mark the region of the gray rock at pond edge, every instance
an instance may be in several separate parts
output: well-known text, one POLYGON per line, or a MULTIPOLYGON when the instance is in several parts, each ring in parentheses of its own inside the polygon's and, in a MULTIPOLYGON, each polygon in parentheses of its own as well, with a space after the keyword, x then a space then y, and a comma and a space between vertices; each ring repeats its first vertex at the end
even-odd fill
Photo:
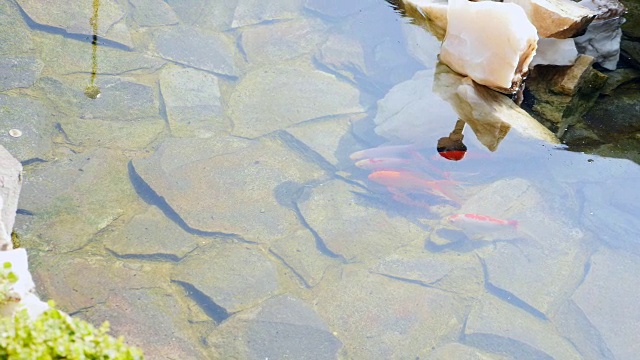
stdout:
POLYGON ((300 16, 301 0, 283 0, 276 2, 267 2, 260 0, 239 0, 236 6, 231 27, 234 28, 255 24, 266 21, 290 19, 295 18, 300 16))
POLYGON ((259 66, 267 64, 273 64, 295 58, 305 54, 312 53, 326 37, 326 24, 316 19, 303 18, 288 21, 266 24, 247 28, 242 30, 241 40, 242 48, 250 65, 253 66, 259 66))
POLYGON ((233 134, 242 137, 254 138, 308 120, 334 115, 364 112, 364 108, 360 103, 360 92, 353 86, 338 79, 334 76, 316 69, 306 61, 295 61, 283 63, 270 67, 260 68, 246 75, 236 87, 230 98, 228 112, 234 124, 233 134))
POLYGON ((571 295, 571 291, 580 282, 588 255, 584 232, 562 215, 558 209, 569 207, 571 203, 554 204, 544 199, 533 184, 525 180, 517 178, 497 181, 479 192, 465 203, 459 213, 475 213, 502 219, 518 220, 515 240, 497 243, 494 250, 481 255, 487 274, 487 282, 497 288, 508 292, 543 314, 550 314, 571 295))
POLYGON ((272 242, 269 250, 279 258, 299 276, 305 287, 313 287, 321 281, 327 268, 332 265, 334 261, 317 249, 316 240, 309 230, 302 229, 286 237, 276 240, 272 242))
POLYGON ((166 66, 160 74, 160 87, 172 135, 177 136, 186 135, 184 136, 195 135, 199 137, 208 137, 228 132, 232 126, 224 117, 222 109, 220 89, 217 77, 209 73, 199 70, 174 66, 166 66))
POLYGON ((407 359, 424 358, 434 345, 458 339, 470 304, 469 299, 443 291, 396 280, 351 267, 345 267, 336 281, 323 283, 321 291, 313 292, 314 307, 344 345, 344 353, 338 358, 365 359, 407 359))
POLYGON ((5 250, 12 247, 10 240, 15 220, 18 203, 18 199, 22 185, 22 165, 0 144, 0 217, 1 225, 0 230, 6 232, 0 235, 0 249, 5 250))
POLYGON ((364 261, 379 258, 402 246, 426 238, 426 232, 404 217, 395 216, 357 196, 353 193, 361 189, 338 180, 333 180, 307 190, 298 204, 301 213, 308 225, 315 230, 326 246, 332 252, 342 256, 351 261, 364 261))
POLYGON ((50 137, 53 127, 50 121, 50 113, 40 101, 24 97, 9 96, 0 94, 0 145, 2 145, 20 161, 24 161, 37 158, 47 159, 51 148, 51 139, 50 137), (19 129, 23 134, 19 137, 13 137, 8 134, 11 129, 19 129))
POLYGON ((216 246, 204 248, 196 255, 188 257, 176 265, 171 276, 172 281, 178 282, 191 292, 191 287, 202 293, 207 299, 223 309, 230 314, 252 307, 275 294, 279 288, 276 268, 260 249, 254 246, 238 243, 223 243, 216 246))
POLYGON ((40 73, 44 65, 41 61, 33 57, 19 57, 12 56, 8 57, 0 57, 0 91, 3 91, 16 88, 27 88, 34 84, 40 73))
POLYGON ((367 116, 366 112, 360 114, 340 116, 320 121, 304 123, 287 128, 286 131, 329 163, 339 169, 353 169, 353 162, 349 157, 350 154, 358 150, 362 149, 362 146, 353 135, 351 131, 352 124, 364 120, 367 116))
POLYGON ((98 25, 98 36, 110 40, 117 42, 129 47, 133 47, 133 42, 130 34, 125 22, 125 10, 121 4, 115 0, 104 0, 99 3, 98 8, 94 9, 92 2, 86 2, 72 6, 65 0, 52 0, 47 2, 47 6, 44 6, 40 0, 17 0, 17 2, 27 15, 35 22, 39 24, 59 28, 70 34, 93 35, 93 31, 90 23, 94 10, 99 10, 98 25))
POLYGON ((616 359, 634 359, 640 351, 640 344, 637 340, 640 332, 640 309, 638 305, 638 295, 637 290, 640 286, 640 280, 637 275, 640 271, 640 257, 623 252, 603 249, 592 256, 589 270, 583 282, 572 297, 574 301, 605 341, 607 347, 616 359))
POLYGON ((239 72, 234 59, 236 53, 236 49, 232 39, 228 35, 218 32, 206 32, 194 27, 182 26, 159 31, 154 40, 154 47, 157 53, 163 58, 200 69, 223 75, 235 77, 239 76, 239 72))
POLYGON ((288 295, 282 295, 265 301, 256 308, 237 314, 226 321, 210 334, 206 340, 216 358, 269 359, 337 359, 342 343, 332 333, 320 316, 311 307, 299 299, 288 295))
POLYGON ((168 218, 156 206, 150 206, 146 212, 136 216, 123 228, 113 232, 104 241, 105 247, 120 256, 125 257, 137 257, 147 259, 157 259, 177 261, 195 249, 198 245, 195 236, 186 232, 168 218))
POLYGON ((306 8, 327 16, 334 17, 345 17, 360 12, 376 3, 375 0, 353 1, 346 2, 342 0, 306 0, 305 3, 306 8))
POLYGON ((137 24, 142 27, 147 27, 168 25, 172 25, 178 23, 178 17, 170 6, 165 2, 161 0, 129 0, 133 7, 132 14, 137 24))
POLYGON ((598 101, 586 115, 584 120, 586 124, 593 128, 604 136, 626 135, 640 130, 640 120, 637 115, 640 113, 640 95, 638 90, 625 90, 615 91, 612 96, 606 97, 598 101))
POLYGON ((520 359, 583 359, 572 344, 557 332, 553 325, 491 295, 484 295, 479 301, 468 316, 464 330, 464 343, 488 351, 506 354, 511 358, 520 359))
POLYGON ((181 141, 176 139, 168 140, 149 159, 139 159, 132 161, 136 171, 149 186, 191 227, 201 231, 237 234, 250 241, 265 242, 288 235, 299 227, 297 216, 292 210, 279 203, 277 191, 283 184, 302 184, 325 175, 317 165, 308 162, 276 140, 249 141, 231 137, 209 139, 181 141))

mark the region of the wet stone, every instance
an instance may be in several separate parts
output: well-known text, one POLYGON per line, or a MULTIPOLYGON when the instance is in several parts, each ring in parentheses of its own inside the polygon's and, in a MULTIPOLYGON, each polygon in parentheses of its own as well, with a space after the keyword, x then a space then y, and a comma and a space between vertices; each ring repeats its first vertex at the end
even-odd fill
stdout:
POLYGON ((231 126, 225 118, 222 110, 221 97, 218 80, 216 76, 200 70, 169 66, 164 68, 160 74, 160 87, 172 135, 177 136, 183 136, 195 135, 199 137, 208 137, 229 131, 231 126))
POLYGON ((355 39, 341 34, 334 33, 329 35, 327 41, 319 48, 314 57, 316 61, 331 70, 345 77, 355 83, 357 79, 366 78, 367 67, 364 50, 362 44, 355 39))
POLYGON ((171 140, 164 143, 151 158, 134 160, 133 164, 137 173, 191 228, 202 231, 236 234, 250 241, 265 242, 288 235, 298 228, 299 222, 294 212, 285 205, 281 205, 275 195, 277 188, 287 183, 302 184, 322 176, 322 170, 313 163, 309 163, 276 140, 251 141, 229 138, 204 139, 200 142, 171 140))
POLYGON ((40 73, 43 67, 43 63, 34 57, 0 57, 0 91, 17 88, 27 88, 34 84, 40 73))
POLYGON ((584 281, 574 294, 573 299, 600 334, 616 359, 630 359, 636 357, 640 350, 640 344, 637 340, 637 335, 640 331, 640 311, 637 305, 637 293, 631 290, 639 288, 640 282, 637 275, 640 270, 640 257, 623 252, 607 250, 601 250, 592 256, 591 265, 584 281))
POLYGON ((92 119, 70 118, 59 118, 60 127, 69 142, 74 145, 85 146, 87 147, 104 146, 114 149, 124 149, 129 150, 144 149, 157 138, 165 129, 165 122, 159 117, 136 120, 135 122, 126 122, 92 119))
POLYGON ((432 352, 427 355, 426 360, 449 360, 454 359, 477 360, 506 360, 510 359, 508 356, 495 353, 491 353, 469 346, 458 343, 450 343, 438 347, 432 352))
POLYGON ((370 269, 371 272, 387 276, 394 279, 441 289, 446 291, 465 294, 469 296, 473 294, 480 295, 485 292, 483 271, 480 264, 475 255, 464 255, 457 253, 432 253, 410 247, 400 249, 397 253, 386 258, 370 269))
MULTIPOLYGON (((43 6, 40 0, 17 0, 18 3, 30 19, 39 24, 59 28, 70 34, 93 35, 93 31, 89 20, 93 17, 94 9, 91 2, 85 2, 81 5, 73 6, 69 6, 68 2, 64 0, 52 0, 47 3, 47 6, 43 6)), ((125 16, 125 9, 115 0, 104 0, 99 3, 98 34, 99 37, 114 41, 129 47, 133 46, 130 34, 124 22, 125 16)))
POLYGON ((288 295, 282 295, 266 301, 256 308, 237 314, 226 321, 211 334, 207 338, 207 342, 217 358, 259 359, 336 359, 343 344, 331 332, 320 316, 308 305, 299 299, 288 295))
POLYGON ((290 19, 295 18, 300 16, 301 0, 283 0, 271 3, 259 0, 238 0, 231 26, 234 28, 256 24, 266 21, 290 19))
POLYGON ((308 120, 341 114, 358 113, 365 111, 359 102, 360 92, 353 86, 341 81, 334 76, 315 69, 312 65, 304 61, 282 63, 271 67, 260 68, 246 75, 236 87, 230 98, 228 113, 234 123, 233 134, 240 137, 254 138, 308 120), (282 92, 288 96, 281 96, 282 92), (272 90, 279 89, 278 93, 272 90))
POLYGON ((306 18, 301 18, 287 21, 268 24, 247 28, 242 32, 241 41, 242 47, 250 64, 258 66, 271 63, 275 63, 295 58, 302 55, 312 53, 325 38, 326 26, 318 20, 306 18))
POLYGON ((537 311, 547 315, 552 312, 571 295, 571 291, 581 280, 585 263, 588 256, 584 232, 563 215, 562 209, 570 208, 571 204, 567 202, 556 204, 543 198, 534 185, 522 179, 509 179, 496 182, 479 192, 467 201, 460 210, 460 213, 476 213, 501 219, 518 220, 518 226, 515 237, 495 239, 504 241, 496 244, 494 250, 480 255, 487 274, 487 282, 496 288, 506 291, 537 311))
POLYGON ((36 84, 47 97, 51 99, 59 110, 72 116, 89 120, 96 119, 119 122, 134 122, 147 118, 160 118, 159 109, 159 103, 153 88, 147 85, 136 82, 131 79, 116 77, 99 79, 96 85, 100 88, 101 94, 97 99, 90 99, 83 93, 88 84, 78 77, 66 77, 61 79, 49 78, 43 78, 36 84))
POLYGON ((468 316, 464 333, 464 343, 481 349, 485 351, 507 354, 509 358, 522 359, 582 359, 575 349, 572 344, 557 332, 552 324, 498 299, 490 295, 482 297, 468 316))
POLYGON ((168 218, 156 207, 152 206, 146 212, 136 216, 122 229, 111 234, 104 242, 106 248, 121 257, 135 257, 153 260, 157 259, 164 260, 177 261, 185 256, 197 247, 197 240, 195 236, 186 232, 168 218))
MULTIPOLYGON (((73 74, 84 73, 85 87, 90 81, 93 48, 90 42, 83 42, 45 33, 38 33, 37 45, 41 52, 41 57, 48 60, 45 63, 45 69, 49 69, 56 74, 73 74)), ((135 72, 144 73, 154 72, 167 62, 163 59, 136 52, 122 50, 107 46, 100 46, 98 53, 98 70, 100 74, 109 74, 116 75, 135 72)))
POLYGON ((0 2, 0 24, 2 24, 2 30, 0 33, 0 55, 6 55, 13 56, 30 54, 35 50, 34 48, 30 30, 23 20, 19 7, 14 2, 6 1, 0 2))
POLYGON ((178 23, 178 17, 168 4, 161 0, 130 0, 130 2, 133 7, 133 12, 132 10, 133 17, 138 25, 142 27, 147 27, 168 25, 172 25, 178 23))
POLYGON ((305 0, 305 6, 306 8, 324 15, 332 17, 345 17, 362 11, 362 10, 375 4, 375 0, 353 1, 346 2, 341 0, 305 0))
POLYGON ((68 313, 76 313, 105 302, 112 292, 118 292, 124 289, 134 289, 149 286, 157 286, 160 282, 168 283, 168 279, 160 278, 159 274, 152 274, 147 271, 134 270, 103 258, 81 255, 77 254, 60 254, 53 257, 43 256, 32 262, 32 270, 38 293, 44 299, 54 299, 58 307, 68 313))
POLYGON ((162 288, 154 283, 149 283, 146 288, 112 291, 104 301, 81 313, 80 317, 95 324, 100 324, 108 320, 112 333, 125 337, 128 344, 140 347, 143 351, 146 358, 161 359, 192 359, 205 358, 202 348, 197 336, 185 319, 180 316, 184 310, 182 305, 173 292, 162 288))
POLYGON ((615 134, 624 135, 638 131, 640 131, 640 122, 637 116, 640 111, 640 93, 636 90, 622 90, 615 91, 612 95, 599 100, 589 112, 585 116, 585 123, 589 126, 605 136, 611 136, 615 134))
POLYGON ((296 232, 289 236, 273 241, 269 250, 283 261, 286 265, 292 269, 306 287, 312 287, 318 284, 322 279, 328 267, 336 263, 332 259, 318 250, 315 239, 311 232, 305 229, 296 232))
POLYGON ((35 214, 34 219, 19 230, 31 248, 44 249, 57 252, 63 252, 75 250, 84 246, 99 232, 125 213, 127 208, 138 198, 129 179, 127 167, 128 159, 118 151, 99 149, 83 153, 72 154, 66 159, 39 165, 36 169, 30 169, 26 175, 20 200, 20 207, 35 214))
POLYGON ((339 279, 322 287, 314 296, 315 309, 335 332, 335 336, 344 343, 344 350, 339 358, 366 359, 422 359, 432 350, 432 346, 447 341, 451 341, 459 337, 469 303, 461 297, 439 290, 395 280, 361 270, 350 270, 345 268, 339 279))
POLYGON ((332 180, 306 191, 298 205, 301 213, 308 225, 315 230, 326 246, 328 250, 343 257, 349 261, 365 261, 379 258, 402 246, 425 238, 426 232, 406 218, 395 216, 379 208, 354 194, 361 189, 338 180, 332 180))
POLYGON ((216 246, 201 249, 198 253, 190 256, 176 265, 171 280, 180 284, 189 292, 196 291, 203 294, 207 302, 212 302, 229 314, 249 308, 274 295, 279 289, 276 269, 273 263, 257 247, 245 244, 235 243, 223 243, 216 246))
POLYGON ((342 169, 352 169, 353 165, 353 161, 348 158, 350 154, 362 148, 362 146, 352 134, 351 131, 352 124, 365 119, 367 115, 363 113, 353 115, 341 116, 320 121, 304 123, 287 128, 286 131, 310 149, 321 156, 325 160, 337 168, 342 169))
POLYGON ((229 36, 222 33, 214 32, 205 32, 197 28, 184 26, 161 31, 156 36, 154 43, 154 47, 157 53, 163 58, 183 64, 192 67, 212 72, 217 74, 235 77, 239 76, 239 72, 234 59, 236 51, 233 41, 229 36))
POLYGON ((238 0, 230 0, 223 2, 217 3, 216 6, 211 6, 209 0, 166 0, 166 3, 170 5, 178 16, 182 24, 193 25, 208 29, 213 29, 221 31, 227 31, 230 27, 238 0))
POLYGON ((37 158, 44 159, 48 158, 51 147, 51 142, 50 135, 53 129, 50 123, 50 113, 40 101, 28 98, 8 96, 0 94, 0 145, 2 145, 15 157, 20 161, 24 161, 37 158), (8 133, 12 129, 17 129, 22 132, 22 136, 18 137, 13 137, 8 133))

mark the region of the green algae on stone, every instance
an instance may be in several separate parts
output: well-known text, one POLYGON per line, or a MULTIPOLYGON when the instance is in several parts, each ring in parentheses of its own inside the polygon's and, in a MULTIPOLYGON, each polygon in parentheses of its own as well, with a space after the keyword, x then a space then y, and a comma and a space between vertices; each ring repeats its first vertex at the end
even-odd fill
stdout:
POLYGON ((38 158, 43 159, 49 158, 49 153, 51 149, 51 141, 50 136, 52 132, 53 128, 51 113, 41 101, 27 97, 9 96, 0 94, 0 145, 4 146, 8 151, 20 161, 24 161, 38 158), (17 129, 22 132, 22 136, 18 137, 13 137, 8 133, 12 129, 17 129))

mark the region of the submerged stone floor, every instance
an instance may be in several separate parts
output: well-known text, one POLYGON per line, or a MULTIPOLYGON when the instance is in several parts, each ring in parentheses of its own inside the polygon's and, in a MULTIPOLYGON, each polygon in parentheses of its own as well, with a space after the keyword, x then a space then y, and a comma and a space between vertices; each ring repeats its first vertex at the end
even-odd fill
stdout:
POLYGON ((142 348, 149 359, 196 359, 207 358, 272 359, 628 359, 639 353, 640 313, 637 294, 640 251, 638 166, 630 161, 605 159, 547 149, 534 154, 516 146, 508 165, 492 163, 464 181, 460 204, 441 204, 429 210, 397 203, 384 189, 373 188, 348 155, 384 141, 373 132, 376 110, 382 109, 394 133, 434 140, 451 132, 455 117, 419 130, 397 124, 420 123, 429 109, 405 107, 403 101, 418 96, 427 103, 445 103, 435 94, 423 94, 414 74, 424 68, 424 55, 409 50, 431 36, 402 21, 386 3, 364 0, 345 5, 338 1, 284 0, 273 2, 237 0, 214 6, 208 1, 150 0, 100 2, 97 60, 99 99, 89 99, 83 94, 91 79, 91 3, 67 11, 69 2, 53 1, 46 12, 33 0, 0 1, 0 143, 25 164, 25 175, 16 228, 30 254, 32 270, 41 297, 54 299, 61 309, 97 324, 109 320, 113 333, 142 348), (478 240, 449 236, 443 217, 455 213, 476 213, 520 221, 517 238, 478 240), (12 127, 23 131, 20 138, 7 135, 12 127), (536 169, 527 168, 518 156, 526 156, 536 169), (614 191, 602 193, 601 182, 614 191))

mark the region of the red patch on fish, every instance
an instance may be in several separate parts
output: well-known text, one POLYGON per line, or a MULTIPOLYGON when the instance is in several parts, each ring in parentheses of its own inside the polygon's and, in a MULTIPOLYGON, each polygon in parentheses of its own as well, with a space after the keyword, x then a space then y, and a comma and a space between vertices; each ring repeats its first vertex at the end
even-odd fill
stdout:
POLYGON ((508 230, 513 230, 517 229, 518 223, 516 220, 505 220, 478 214, 455 214, 448 217, 447 221, 466 232, 475 234, 497 232, 508 230))

